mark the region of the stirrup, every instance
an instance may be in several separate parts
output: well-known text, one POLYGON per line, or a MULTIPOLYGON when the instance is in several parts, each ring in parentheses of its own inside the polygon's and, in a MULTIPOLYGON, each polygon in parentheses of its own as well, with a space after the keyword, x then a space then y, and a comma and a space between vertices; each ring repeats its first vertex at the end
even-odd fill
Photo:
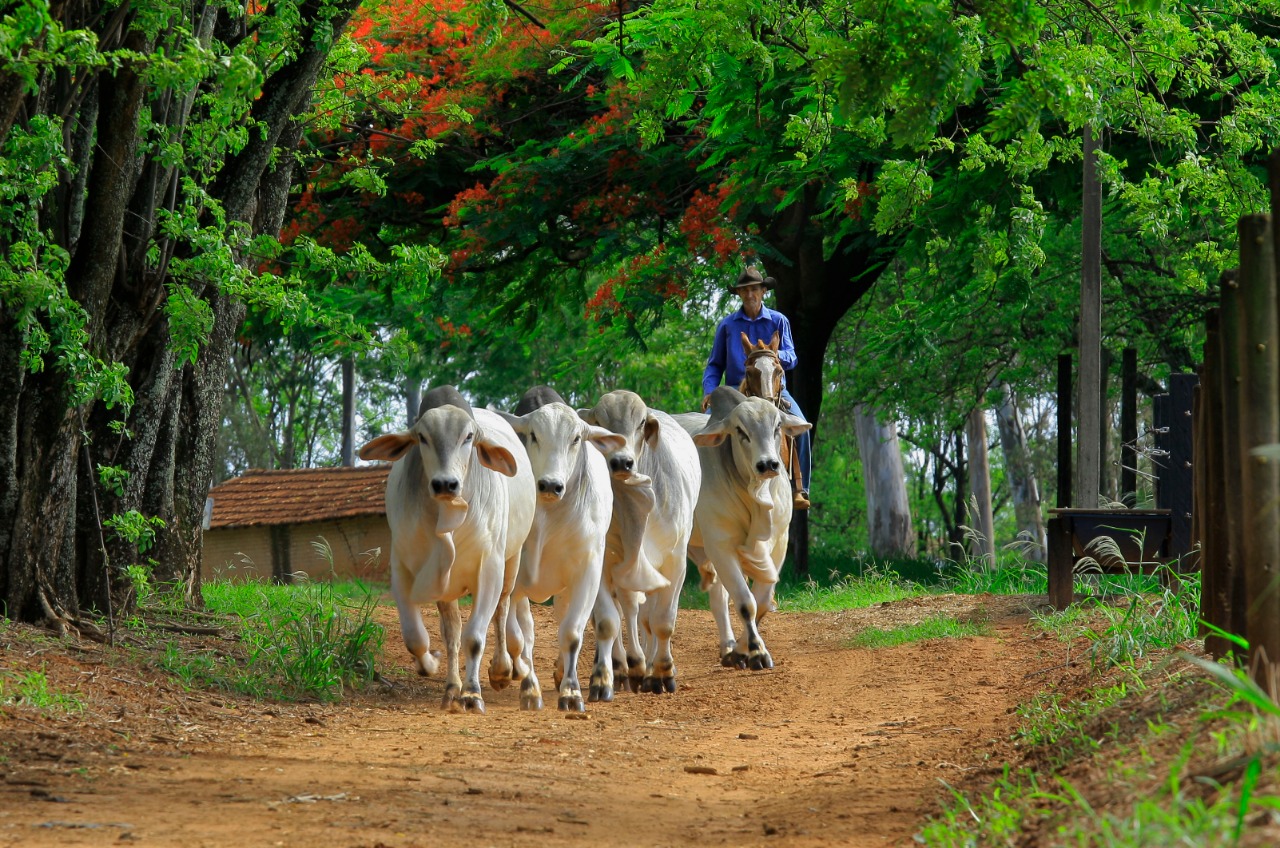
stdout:
POLYGON ((811 505, 807 492, 798 490, 793 493, 793 510, 808 510, 811 505))

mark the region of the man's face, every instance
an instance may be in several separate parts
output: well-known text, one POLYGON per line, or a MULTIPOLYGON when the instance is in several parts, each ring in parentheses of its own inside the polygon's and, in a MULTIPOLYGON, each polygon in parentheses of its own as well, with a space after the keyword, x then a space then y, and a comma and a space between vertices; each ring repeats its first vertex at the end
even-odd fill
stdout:
POLYGON ((735 292, 741 297, 745 309, 749 312, 754 312, 759 309, 762 304, 763 297, 766 290, 765 286, 760 284, 750 284, 737 287, 735 292))

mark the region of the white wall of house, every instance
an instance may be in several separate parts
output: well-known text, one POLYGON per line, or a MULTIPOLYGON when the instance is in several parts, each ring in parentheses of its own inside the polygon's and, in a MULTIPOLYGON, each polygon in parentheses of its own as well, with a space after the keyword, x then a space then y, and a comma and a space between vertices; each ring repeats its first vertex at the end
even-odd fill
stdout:
MULTIPOLYGON (((390 531, 384 516, 367 516, 351 519, 290 525, 290 567, 292 572, 314 580, 358 578, 383 583, 389 582, 390 531), (324 543, 332 553, 332 562, 316 547, 324 543)), ((216 528, 204 531, 202 555, 202 579, 270 580, 272 575, 271 528, 266 526, 216 528)))

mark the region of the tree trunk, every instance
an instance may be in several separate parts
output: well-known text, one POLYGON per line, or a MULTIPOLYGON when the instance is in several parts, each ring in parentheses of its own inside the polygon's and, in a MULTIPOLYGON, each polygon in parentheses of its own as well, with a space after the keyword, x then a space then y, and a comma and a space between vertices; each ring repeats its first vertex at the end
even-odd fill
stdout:
POLYGON ((986 568, 995 568, 995 546, 991 483, 988 451, 987 430, 985 410, 980 406, 969 412, 966 422, 966 438, 968 445, 968 472, 969 488, 973 498, 975 509, 970 526, 973 533, 970 538, 969 552, 971 557, 979 559, 986 568))
MULTIPOLYGON (((212 473, 229 350, 244 317, 244 305, 218 290, 219 281, 190 274, 175 282, 167 266, 175 247, 159 234, 158 215, 176 199, 174 172, 139 143, 143 110, 179 142, 197 94, 150 90, 133 63, 76 76, 45 74, 41 93, 29 101, 47 114, 66 109, 68 154, 77 160, 76 175, 59 171, 60 187, 43 198, 39 217, 70 257, 65 289, 87 316, 88 354, 123 365, 135 402, 124 421, 106 404, 83 401, 51 356, 36 373, 22 363, 24 340, 13 313, 0 304, 0 389, 11 399, 0 414, 0 604, 10 618, 73 623, 84 609, 103 608, 124 565, 144 559, 135 547, 112 538, 99 522, 129 508, 166 521, 151 552, 158 578, 182 583, 193 596, 198 577, 203 512, 212 473), (194 361, 176 371, 165 301, 173 284, 190 286, 192 294, 208 303, 213 328, 194 361), (119 496, 99 487, 97 465, 116 465, 130 473, 119 496), (92 139, 82 133, 87 122, 93 127, 92 139)), ((355 0, 340 0, 337 7, 311 1, 299 7, 297 56, 272 73, 252 106, 247 144, 222 163, 199 162, 201 168, 218 170, 209 195, 221 203, 226 222, 249 224, 253 233, 278 233, 301 127, 292 118, 305 108, 331 42, 343 29, 355 0)), ((124 47, 146 54, 176 35, 164 32, 151 39, 132 27, 132 9, 126 4, 106 19, 94 18, 103 49, 124 47)), ((32 117, 12 106, 0 77, 0 133, 32 117)), ((198 37, 208 39, 215 14, 200 6, 196 11, 198 37)), ((79 7, 62 6, 54 15, 77 15, 79 7)))
POLYGON ((406 378, 404 385, 407 417, 407 429, 412 427, 418 418, 422 397, 421 381, 414 377, 406 378))
POLYGON ((915 536, 913 532, 901 452, 896 430, 893 424, 882 424, 871 409, 859 404, 854 410, 855 424, 867 501, 867 515, 869 542, 872 553, 885 558, 913 558, 916 554, 915 536))
POLYGON ((354 359, 350 354, 342 358, 342 419, 341 464, 346 467, 352 467, 355 463, 355 450, 354 446, 355 436, 355 382, 354 359))
POLYGON ((1005 462, 1005 473, 1010 485, 1019 536, 1028 541, 1025 558, 1038 562, 1044 562, 1046 557, 1046 539, 1037 480, 1020 415, 1017 398, 1008 383, 1002 385, 1003 401, 995 410, 1005 462))

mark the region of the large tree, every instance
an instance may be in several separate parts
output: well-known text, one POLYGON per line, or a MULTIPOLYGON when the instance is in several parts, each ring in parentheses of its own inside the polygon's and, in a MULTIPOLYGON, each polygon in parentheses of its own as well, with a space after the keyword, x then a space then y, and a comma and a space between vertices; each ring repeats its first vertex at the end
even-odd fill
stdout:
POLYGON ((135 0, 109 5, 28 1, 10 5, 0 23, 5 59, 0 77, 0 157, 6 200, 0 224, 0 378, 5 399, 0 417, 0 601, 9 617, 66 625, 122 599, 124 566, 139 561, 149 547, 160 577, 190 587, 198 575, 201 520, 211 479, 228 355, 248 302, 314 322, 318 320, 277 276, 257 274, 265 245, 254 237, 279 231, 302 127, 296 120, 310 105, 313 86, 356 0, 306 0, 268 5, 135 0))

